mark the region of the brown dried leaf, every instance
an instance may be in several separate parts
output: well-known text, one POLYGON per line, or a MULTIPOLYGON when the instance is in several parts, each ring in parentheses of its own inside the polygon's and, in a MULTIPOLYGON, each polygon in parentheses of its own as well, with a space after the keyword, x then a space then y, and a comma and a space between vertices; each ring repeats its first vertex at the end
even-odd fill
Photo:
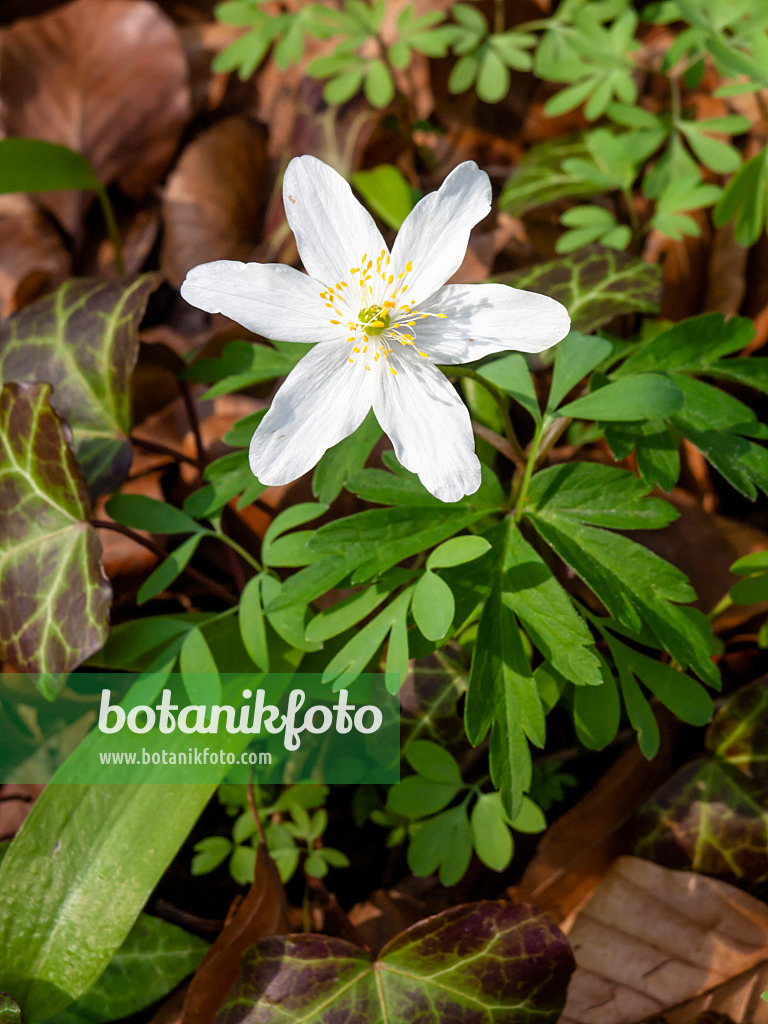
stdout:
POLYGON ((163 205, 164 235, 162 266, 170 282, 178 287, 190 269, 201 263, 221 259, 245 260, 252 255, 258 239, 265 201, 268 196, 266 153, 264 135, 252 122, 243 117, 231 117, 210 128, 186 147, 166 186, 163 205))
POLYGON ((238 979, 241 954, 259 938, 280 934, 286 934, 289 930, 284 892, 274 864, 265 847, 260 843, 257 852, 254 882, 219 936, 207 952, 189 986, 179 1024, 211 1024, 229 990, 238 979))
POLYGON ((662 708, 656 706, 655 711, 660 728, 661 742, 659 753, 653 760, 647 761, 636 744, 626 751, 591 790, 544 833, 534 857, 528 866, 515 893, 516 898, 532 901, 562 921, 579 908, 605 874, 614 858, 632 847, 631 820, 635 812, 668 775, 674 743, 674 719, 662 708))
MULTIPOLYGON (((144 0, 76 0, 39 17, 20 20, 0 34, 0 120, 6 135, 39 138, 67 146, 88 156, 103 184, 117 183, 126 194, 139 199, 160 180, 173 156, 191 106, 185 55, 174 24, 155 4, 144 0)), ((76 234, 84 211, 93 197, 77 191, 46 193, 39 198, 71 234, 76 234)))
POLYGON ((568 931, 577 964, 560 1024, 631 1024, 661 1012, 671 1024, 683 1024, 707 1009, 727 1013, 737 1022, 760 1024, 768 1023, 768 1005, 759 996, 768 984, 768 906, 728 884, 699 875, 668 869, 637 858, 621 857, 615 863, 568 931))
POLYGON ((71 273, 70 258, 55 227, 26 196, 20 194, 0 195, 0 316, 5 318, 64 281, 71 273))

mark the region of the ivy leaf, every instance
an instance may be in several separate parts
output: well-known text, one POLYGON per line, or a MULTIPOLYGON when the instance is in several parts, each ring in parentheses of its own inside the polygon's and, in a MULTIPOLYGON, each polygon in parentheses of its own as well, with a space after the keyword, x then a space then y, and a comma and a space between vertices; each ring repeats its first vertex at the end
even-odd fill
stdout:
POLYGON ((690 762, 672 776, 643 806, 635 819, 636 853, 664 865, 688 868, 763 894, 768 876, 768 802, 765 795, 768 778, 768 757, 763 740, 768 724, 768 693, 760 680, 739 689, 726 700, 709 726, 706 738, 707 756, 690 762))
POLYGON ((256 1024, 268 1014, 318 1024, 332 1014, 350 1024, 374 1024, 389 1020, 419 1019, 422 1024, 436 1024, 447 1020, 473 1017, 483 1024, 503 1024, 515 1017, 554 1024, 564 1004, 566 987, 573 968, 573 958, 563 934, 541 911, 529 904, 488 901, 456 907, 416 924, 387 944, 375 960, 361 949, 341 939, 320 935, 300 935, 259 939, 243 956, 240 979, 216 1019, 216 1024, 256 1024))
MULTIPOLYGON (((94 529, 86 521, 91 509, 83 475, 68 445, 63 427, 50 403, 51 388, 48 384, 12 383, 0 392, 0 445, 3 467, 0 471, 0 509, 5 520, 0 541, 0 645, 0 659, 15 668, 44 673, 66 673, 104 645, 107 634, 111 590, 100 563, 101 548, 94 529)), ((51 680, 48 684, 52 696, 64 679, 57 684, 51 680)))
POLYGON ((620 315, 631 313, 658 313, 661 293, 662 276, 661 267, 640 261, 628 254, 598 248, 585 250, 572 256, 536 266, 529 270, 499 276, 496 280, 521 288, 545 293, 563 303, 570 313, 573 330, 590 333, 620 315))
POLYGON ((25 380, 53 385, 51 404, 72 430, 74 452, 83 469, 92 495, 113 487, 123 478, 131 463, 131 447, 125 438, 130 429, 130 380, 139 352, 138 326, 143 316, 149 294, 158 286, 158 275, 141 276, 130 284, 105 282, 97 279, 76 279, 66 282, 53 294, 35 302, 0 324, 0 381, 25 380))
POLYGON ((86 994, 64 1011, 49 1019, 48 1024, 100 1024, 132 1015, 164 997, 198 966, 209 944, 171 923, 142 913, 101 976, 86 994))
POLYGON ((24 1024, 20 1008, 16 1002, 3 992, 0 992, 0 1024, 24 1024))

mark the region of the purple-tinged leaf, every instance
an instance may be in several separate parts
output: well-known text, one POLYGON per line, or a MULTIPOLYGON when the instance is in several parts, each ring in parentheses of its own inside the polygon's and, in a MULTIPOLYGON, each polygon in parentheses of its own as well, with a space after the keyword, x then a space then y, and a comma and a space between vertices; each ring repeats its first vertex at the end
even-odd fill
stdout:
POLYGON ((556 1022, 564 1004, 566 987, 575 964, 567 941, 553 921, 532 905, 487 901, 456 907, 416 924, 393 939, 375 960, 362 950, 341 939, 318 935, 298 935, 258 940, 244 955, 240 978, 214 1024, 387 1024, 395 1021, 428 1024, 520 1024, 526 1021, 556 1022))
POLYGON ((720 709, 708 729, 706 743, 709 754, 685 765, 662 786, 639 811, 635 824, 638 855, 669 867, 690 869, 719 878, 763 895, 768 880, 768 690, 763 678, 735 692, 720 709))
POLYGON ((48 384, 11 383, 0 391, 0 515, 4 519, 0 542, 0 660, 17 669, 45 673, 68 673, 105 643, 111 590, 100 563, 101 548, 94 529, 86 521, 91 508, 83 475, 69 447, 63 426, 50 403, 51 388, 48 384))
POLYGON ((139 351, 138 327, 149 295, 158 284, 157 275, 149 274, 128 283, 85 279, 69 280, 53 294, 34 303, 0 324, 0 383, 21 380, 52 384, 54 390, 50 404, 72 429, 74 451, 85 472, 92 495, 112 487, 122 479, 130 465, 131 451, 126 436, 130 429, 130 381, 139 351))

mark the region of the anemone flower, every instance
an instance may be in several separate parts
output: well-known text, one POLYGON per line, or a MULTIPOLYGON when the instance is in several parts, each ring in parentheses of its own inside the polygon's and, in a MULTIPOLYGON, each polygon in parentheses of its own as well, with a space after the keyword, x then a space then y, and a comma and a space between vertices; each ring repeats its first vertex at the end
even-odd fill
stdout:
POLYGON ((313 467, 327 449, 354 432, 371 408, 404 467, 415 473, 430 492, 443 501, 455 501, 479 488, 481 476, 468 410, 437 364, 460 364, 502 351, 541 352, 563 339, 570 327, 566 309, 550 297, 500 284, 444 284, 461 265, 472 227, 490 212, 491 188, 488 176, 473 162, 462 163, 450 173, 438 191, 425 196, 406 218, 390 252, 372 217, 354 197, 348 183, 336 171, 312 156, 293 158, 284 174, 284 206, 306 274, 286 265, 216 261, 191 269, 180 291, 188 302, 207 311, 223 313, 255 333, 284 342, 316 343, 288 375, 250 442, 250 466, 265 486, 291 482, 313 467))

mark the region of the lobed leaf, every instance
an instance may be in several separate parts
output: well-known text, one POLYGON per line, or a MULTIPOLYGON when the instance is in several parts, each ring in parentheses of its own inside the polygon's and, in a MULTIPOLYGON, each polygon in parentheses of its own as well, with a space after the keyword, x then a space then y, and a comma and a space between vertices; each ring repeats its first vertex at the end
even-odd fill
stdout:
POLYGON ((528 1020, 554 1024, 564 1003, 566 985, 573 968, 573 956, 559 929, 537 909, 527 904, 483 902, 453 908, 417 924, 388 943, 375 961, 362 950, 341 939, 320 935, 300 935, 259 940, 243 957, 240 979, 214 1024, 254 1024, 279 1019, 318 1024, 332 1016, 351 1024, 383 1024, 387 1021, 419 1019, 424 1024, 462 1020, 486 1024, 506 1024, 528 1020))

